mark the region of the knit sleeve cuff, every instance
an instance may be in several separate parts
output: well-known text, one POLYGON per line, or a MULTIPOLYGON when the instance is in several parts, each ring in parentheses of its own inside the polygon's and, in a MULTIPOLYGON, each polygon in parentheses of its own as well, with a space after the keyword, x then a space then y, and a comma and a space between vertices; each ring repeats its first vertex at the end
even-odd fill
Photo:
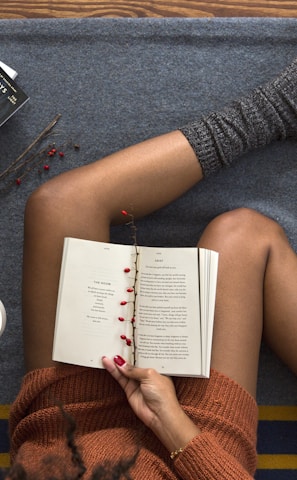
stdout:
POLYGON ((213 139, 211 137, 207 127, 206 122, 201 121, 199 122, 194 122, 179 128, 180 132, 184 135, 192 148, 201 166, 203 173, 204 177, 206 177, 217 171, 219 165, 221 168, 221 164, 218 165, 217 154, 215 150, 213 139))
POLYGON ((256 468, 252 459, 250 465, 244 466, 237 460, 223 449, 213 435, 207 432, 203 433, 195 437, 174 460, 174 467, 180 478, 184 480, 191 480, 195 477, 195 480, 218 480, 216 479, 225 480, 252 480, 255 472, 256 468))

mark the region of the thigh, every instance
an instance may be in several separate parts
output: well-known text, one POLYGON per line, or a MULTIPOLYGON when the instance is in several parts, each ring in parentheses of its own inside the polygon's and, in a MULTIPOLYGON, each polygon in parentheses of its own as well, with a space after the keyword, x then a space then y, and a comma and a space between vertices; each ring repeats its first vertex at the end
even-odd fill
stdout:
POLYGON ((281 232, 271 249, 267 266, 266 271, 264 287, 264 324, 263 337, 270 347, 291 370, 297 375, 297 256, 290 246, 288 241, 283 232, 281 232))
POLYGON ((261 343, 263 324, 263 288, 266 265, 269 253, 269 238, 272 228, 269 219, 253 211, 245 209, 241 209, 221 215, 208 226, 199 242, 198 246, 219 251, 219 265, 212 356, 211 366, 225 374, 236 381, 255 397, 257 380, 259 353, 261 343))

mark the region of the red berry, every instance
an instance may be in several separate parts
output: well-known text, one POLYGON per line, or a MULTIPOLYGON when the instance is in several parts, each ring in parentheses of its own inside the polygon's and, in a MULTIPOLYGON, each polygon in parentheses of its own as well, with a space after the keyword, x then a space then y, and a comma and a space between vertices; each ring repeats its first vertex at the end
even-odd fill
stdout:
POLYGON ((134 291, 134 289, 132 288, 128 288, 127 291, 128 292, 130 293, 134 291))
POLYGON ((130 268, 129 269, 128 267, 124 269, 125 274, 126 273, 129 273, 131 271, 130 268))
POLYGON ((120 305, 126 305, 127 303, 127 301, 122 301, 121 300, 120 305))
POLYGON ((134 316, 133 318, 132 316, 131 323, 135 323, 136 320, 134 316))
POLYGON ((125 321, 124 317, 118 317, 118 320, 122 322, 125 321))
POLYGON ((121 213, 122 215, 127 216, 128 214, 129 213, 125 210, 122 210, 121 213))
POLYGON ((43 169, 47 171, 48 169, 49 171, 50 166, 49 168, 49 164, 48 166, 47 164, 43 166, 43 169))
POLYGON ((129 340, 127 337, 126 342, 126 344, 129 346, 131 346, 132 342, 130 338, 129 340))
POLYGON ((48 152, 48 156, 53 157, 55 153, 51 150, 48 152))
POLYGON ((120 337, 121 339, 126 340, 126 335, 122 334, 120 337))
POLYGON ((59 154, 60 157, 64 157, 64 152, 60 151, 59 154))
POLYGON ((21 179, 19 178, 16 179, 16 184, 19 186, 21 183, 21 179))

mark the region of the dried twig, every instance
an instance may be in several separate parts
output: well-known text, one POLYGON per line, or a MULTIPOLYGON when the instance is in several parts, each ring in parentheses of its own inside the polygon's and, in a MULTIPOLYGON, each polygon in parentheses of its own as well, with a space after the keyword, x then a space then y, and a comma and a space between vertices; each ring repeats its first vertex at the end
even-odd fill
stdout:
POLYGON ((60 118, 62 114, 57 114, 54 118, 47 126, 35 139, 19 156, 9 167, 0 174, 0 180, 4 178, 11 173, 18 163, 48 134, 56 124, 60 118))
MULTIPOLYGON (((120 212, 125 216, 127 216, 131 219, 125 224, 130 227, 131 231, 131 237, 133 241, 133 244, 135 248, 135 259, 134 263, 135 273, 132 289, 130 290, 134 292, 133 307, 132 317, 130 320, 132 327, 132 339, 127 339, 125 335, 123 335, 123 338, 130 347, 130 344, 133 348, 132 356, 133 354, 133 363, 135 367, 136 361, 136 352, 137 348, 136 339, 136 324, 135 326, 136 318, 135 319, 136 311, 136 285, 138 278, 138 262, 139 258, 137 238, 137 228, 135 224, 135 219, 133 213, 128 213, 125 209, 120 212)), ((130 291, 129 289, 126 291, 130 291)))

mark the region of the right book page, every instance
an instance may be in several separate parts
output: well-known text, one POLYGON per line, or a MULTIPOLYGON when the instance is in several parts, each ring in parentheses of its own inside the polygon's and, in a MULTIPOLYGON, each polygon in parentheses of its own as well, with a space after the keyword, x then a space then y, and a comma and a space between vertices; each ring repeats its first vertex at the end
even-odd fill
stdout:
POLYGON ((217 252, 203 257, 203 266, 199 265, 199 250, 195 248, 173 248, 139 247, 138 270, 136 290, 136 365, 145 368, 154 368, 164 374, 180 376, 208 376, 209 372, 205 368, 209 363, 207 359, 203 358, 205 354, 210 354, 209 349, 202 347, 202 342, 211 347, 211 342, 213 319, 210 318, 213 309, 212 305, 206 306, 203 299, 203 310, 200 300, 201 283, 207 279, 207 284, 203 286, 204 299, 209 289, 213 289, 210 295, 211 303, 215 298, 216 274, 214 266, 215 262, 210 270, 208 260, 213 257, 217 258, 217 252), (208 319, 200 317, 207 312, 208 319), (205 330, 209 318, 211 325, 205 330))
POLYGON ((219 253, 206 249, 200 248, 198 249, 199 255, 199 267, 200 289, 200 307, 201 329, 201 340, 202 376, 209 377, 210 373, 210 367, 212 344, 215 307, 216 291, 219 253))

